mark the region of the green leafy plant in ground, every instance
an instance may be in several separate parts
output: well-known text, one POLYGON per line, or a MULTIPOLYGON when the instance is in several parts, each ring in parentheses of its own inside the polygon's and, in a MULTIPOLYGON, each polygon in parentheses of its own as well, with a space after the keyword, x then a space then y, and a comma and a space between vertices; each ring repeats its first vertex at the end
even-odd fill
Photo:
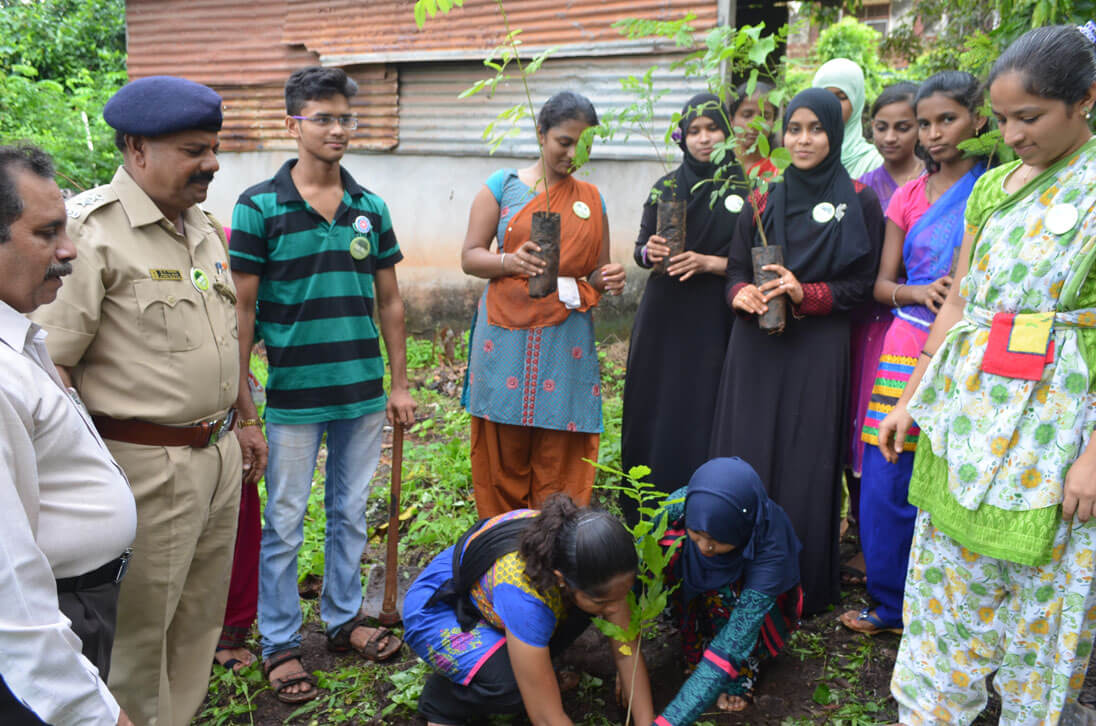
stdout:
POLYGON ((227 668, 215 668, 208 687, 209 699, 212 703, 198 715, 197 721, 205 726, 220 726, 224 724, 237 723, 245 717, 252 723, 251 714, 257 709, 253 699, 258 693, 269 688, 257 663, 244 668, 238 674, 227 668))
MULTIPOLYGON (((502 0, 494 0, 504 34, 502 43, 489 53, 482 63, 494 72, 493 76, 480 80, 460 94, 460 98, 468 98, 482 92, 492 96, 500 83, 518 80, 524 92, 525 101, 502 111, 485 128, 483 135, 488 142, 492 153, 507 139, 520 133, 520 123, 527 119, 535 119, 536 113, 528 80, 543 64, 556 48, 547 48, 523 64, 521 50, 520 30, 511 27, 508 14, 502 0), (517 73, 510 73, 511 64, 517 68, 517 73)), ((413 12, 418 28, 424 27, 427 16, 434 17, 437 13, 448 14, 453 7, 463 5, 463 0, 416 0, 413 12)), ((576 168, 582 166, 588 158, 593 128, 585 132, 579 142, 573 162, 576 168)), ((540 153, 541 172, 546 200, 545 211, 552 212, 548 183, 547 163, 540 153)), ((536 133, 538 148, 543 153, 543 145, 540 134, 536 133)))
MULTIPOLYGON (((638 594, 634 588, 628 595, 630 618, 628 627, 624 628, 600 618, 594 618, 593 623, 602 633, 617 642, 616 646, 624 655, 631 655, 631 642, 641 646, 643 633, 666 609, 669 597, 678 585, 667 586, 664 574, 674 552, 674 547, 663 548, 660 543, 670 524, 665 516, 660 516, 661 509, 671 501, 652 484, 642 480, 651 473, 648 466, 634 466, 627 472, 595 462, 590 462, 598 469, 609 474, 622 484, 606 484, 599 488, 633 499, 640 519, 635 526, 626 528, 634 538, 639 562, 636 575, 638 594)), ((629 723, 632 703, 630 699, 624 723, 629 723)), ((631 676, 633 686, 636 675, 634 670, 631 676)), ((638 668, 638 659, 633 662, 638 668)))

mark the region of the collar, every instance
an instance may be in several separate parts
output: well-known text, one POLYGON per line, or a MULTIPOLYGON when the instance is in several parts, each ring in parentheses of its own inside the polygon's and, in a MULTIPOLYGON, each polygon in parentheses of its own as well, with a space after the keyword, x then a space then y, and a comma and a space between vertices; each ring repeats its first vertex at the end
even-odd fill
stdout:
MULTIPOLYGON (((163 223, 164 228, 178 235, 173 221, 166 218, 161 210, 133 178, 123 166, 119 166, 110 184, 123 208, 123 209, 133 229, 153 224, 163 223)), ((188 228, 200 229, 206 218, 199 205, 194 205, 183 211, 184 224, 188 228)))
POLYGON ((111 186, 115 192, 133 229, 155 223, 166 218, 163 213, 154 202, 137 183, 123 166, 119 166, 111 182, 111 186))
POLYGON ((26 317, 4 302, 0 300, 0 341, 12 348, 16 352, 21 354, 29 344, 32 339, 42 332, 40 327, 33 323, 26 317))
MULTIPOLYGON (((293 181, 290 172, 297 163, 298 159, 292 159, 285 162, 273 178, 273 186, 279 204, 300 203, 305 203, 293 181)), ((363 188, 359 185, 345 168, 340 166, 340 173, 343 189, 354 198, 360 197, 365 193, 363 188)))

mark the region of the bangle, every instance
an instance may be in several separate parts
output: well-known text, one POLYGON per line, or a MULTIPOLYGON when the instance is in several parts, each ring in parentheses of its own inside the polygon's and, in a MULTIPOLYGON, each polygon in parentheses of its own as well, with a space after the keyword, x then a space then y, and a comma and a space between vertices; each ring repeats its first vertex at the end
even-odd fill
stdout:
POLYGON ((642 247, 642 255, 643 263, 648 266, 651 264, 648 259, 647 245, 645 243, 642 247))
POLYGON ((500 261, 500 267, 501 271, 505 274, 505 262, 506 254, 508 254, 504 252, 501 254, 500 261))
POLYGON ((933 357, 934 353, 929 352, 923 348, 920 352, 920 355, 924 356, 931 359, 933 357))
POLYGON ((896 294, 898 290, 902 287, 907 286, 904 284, 898 284, 892 291, 892 307, 898 307, 900 306, 896 299, 896 294))
POLYGON ((261 420, 258 418, 253 418, 249 419, 244 419, 237 421, 237 427, 241 428, 253 426, 258 426, 261 424, 261 420))

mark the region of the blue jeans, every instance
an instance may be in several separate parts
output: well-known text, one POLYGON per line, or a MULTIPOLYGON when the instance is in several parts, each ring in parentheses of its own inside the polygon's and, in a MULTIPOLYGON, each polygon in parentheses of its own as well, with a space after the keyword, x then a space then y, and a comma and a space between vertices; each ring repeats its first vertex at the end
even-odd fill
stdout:
POLYGON ((258 620, 264 658, 300 645, 301 612, 299 603, 297 556, 303 540, 303 525, 318 451, 325 431, 327 435, 326 479, 324 486, 326 520, 324 581, 321 599, 321 616, 331 633, 357 616, 362 603, 361 556, 367 543, 366 506, 372 478, 379 459, 385 412, 381 411, 353 419, 310 424, 266 424, 270 453, 266 475, 267 501, 264 512, 260 561, 258 620))

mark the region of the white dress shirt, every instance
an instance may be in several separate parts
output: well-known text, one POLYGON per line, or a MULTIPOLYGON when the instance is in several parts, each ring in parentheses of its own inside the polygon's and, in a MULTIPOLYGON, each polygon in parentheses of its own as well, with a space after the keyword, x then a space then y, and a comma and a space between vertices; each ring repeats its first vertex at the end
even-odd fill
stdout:
POLYGON ((133 541, 136 525, 135 504, 124 474, 114 461, 74 393, 65 388, 44 347, 45 332, 9 306, 0 301, 0 509, 4 518, 0 533, 0 673, 11 691, 44 721, 55 726, 116 724, 120 709, 93 664, 83 656, 81 643, 58 606, 56 579, 85 574, 120 556, 133 541))

